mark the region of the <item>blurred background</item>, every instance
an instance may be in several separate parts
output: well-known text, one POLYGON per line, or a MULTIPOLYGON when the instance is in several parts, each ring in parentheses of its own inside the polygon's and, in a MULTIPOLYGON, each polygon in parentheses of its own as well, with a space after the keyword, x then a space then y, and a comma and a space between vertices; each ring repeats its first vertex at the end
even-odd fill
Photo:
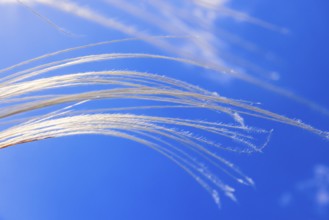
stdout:
MULTIPOLYGON (((120 69, 144 71, 176 78, 234 99, 251 101, 257 106, 289 117, 299 119, 322 130, 329 130, 329 117, 326 111, 317 107, 310 108, 310 102, 301 103, 282 93, 264 88, 253 80, 288 90, 328 110, 328 73, 329 3, 324 0, 302 1, 235 0, 225 1, 187 1, 127 0, 123 1, 107 0, 88 1, 84 0, 29 0, 22 1, 0 0, 0 69, 34 57, 59 50, 91 43, 129 37, 136 37, 146 39, 102 46, 60 55, 59 58, 72 57, 77 55, 103 53, 149 53, 197 59, 210 65, 234 69, 243 75, 238 78, 197 67, 170 61, 149 59, 119 60, 80 66, 70 69, 75 71, 120 69), (165 35, 184 37, 149 42, 147 37, 165 35), (246 81, 245 75, 252 78, 252 83, 246 81)), ((257 183, 254 188, 232 183, 236 191, 237 203, 222 196, 222 208, 218 208, 207 192, 179 167, 158 153, 139 144, 118 138, 99 136, 74 136, 25 144, 2 150, 0 154, 0 220, 33 219, 195 219, 329 219, 329 154, 328 141, 300 129, 269 121, 246 117, 245 121, 249 125, 266 129, 274 129, 273 137, 263 153, 247 154, 228 154, 224 156, 237 165, 257 183)), ((199 111, 182 112, 175 110, 161 109, 155 113, 164 116, 176 116, 221 121, 219 115, 205 115, 199 111)), ((138 114, 153 114, 152 110, 140 110, 138 114)))

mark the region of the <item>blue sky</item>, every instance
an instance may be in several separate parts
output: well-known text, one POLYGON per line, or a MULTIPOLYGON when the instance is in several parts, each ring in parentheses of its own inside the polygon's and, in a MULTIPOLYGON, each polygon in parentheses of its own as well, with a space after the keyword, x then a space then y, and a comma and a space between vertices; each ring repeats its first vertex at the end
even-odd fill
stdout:
MULTIPOLYGON (((124 139, 102 136, 76 136, 45 140, 12 147, 2 150, 0 156, 0 219, 179 219, 327 219, 329 214, 329 172, 328 141, 300 129, 264 120, 246 117, 246 124, 266 129, 274 129, 273 137, 263 153, 247 154, 225 154, 225 158, 235 163, 256 182, 255 188, 228 182, 236 188, 237 204, 224 196, 219 210, 207 192, 179 167, 158 153, 146 147, 124 139)), ((203 53, 194 48, 200 55, 200 60, 204 56, 246 72, 265 81, 289 90, 328 109, 328 77, 327 52, 329 48, 328 39, 329 5, 325 0, 305 1, 248 1, 232 0, 226 6, 290 31, 286 34, 227 16, 212 19, 210 15, 211 31, 225 30, 256 46, 252 52, 226 39, 220 40, 209 38, 217 53, 203 53), (238 59, 256 65, 241 65, 238 59), (275 80, 268 79, 278 74, 279 78, 275 80), (220 59, 223 53, 226 59, 220 59)), ((127 37, 127 33, 123 33, 66 13, 51 6, 25 2, 60 27, 70 32, 72 36, 61 32, 20 4, 0 4, 0 40, 1 68, 50 52, 84 44, 127 37)), ((261 102, 261 107, 292 118, 297 118, 320 129, 328 130, 328 117, 293 100, 239 80, 216 75, 211 71, 169 61, 141 59, 137 60, 120 60, 75 67, 69 70, 80 71, 87 69, 125 69, 151 72, 180 79, 231 98, 261 102)), ((58 58, 72 57, 76 55, 117 52, 136 52, 177 55, 141 41, 135 41, 99 47, 64 55, 58 58)), ((149 26, 137 19, 109 6, 101 1, 74 1, 123 22, 135 25, 147 33, 163 34, 163 30, 149 26)), ((141 114, 160 114, 164 116, 180 116, 218 121, 222 119, 198 111, 164 110, 135 112, 141 114)), ((169 41, 181 51, 182 39, 169 41)), ((113 105, 128 104, 117 102, 113 105)))

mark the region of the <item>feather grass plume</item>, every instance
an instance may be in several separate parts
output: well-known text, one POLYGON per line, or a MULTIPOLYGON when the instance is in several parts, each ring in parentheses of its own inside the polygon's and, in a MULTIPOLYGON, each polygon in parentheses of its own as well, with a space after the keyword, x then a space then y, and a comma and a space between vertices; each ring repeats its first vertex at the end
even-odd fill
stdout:
POLYGON ((70 37, 75 36, 46 17, 33 8, 34 4, 46 5, 132 37, 130 38, 103 42, 76 47, 43 55, 0 70, 0 125, 4 126, 0 134, 0 149, 26 143, 65 136, 80 135, 93 135, 97 134, 125 138, 153 149, 175 163, 199 183, 213 198, 217 205, 221 204, 221 194, 236 201, 233 187, 225 179, 231 179, 239 184, 254 185, 253 180, 245 174, 234 164, 223 157, 226 152, 250 153, 259 152, 268 144, 272 131, 253 127, 245 124, 244 116, 259 118, 298 127, 329 140, 328 133, 296 120, 288 118, 245 102, 231 99, 179 80, 151 73, 125 70, 114 70, 110 67, 106 69, 80 72, 72 71, 76 65, 122 59, 148 59, 150 63, 155 59, 177 62, 200 67, 244 81, 298 101, 318 111, 329 114, 327 110, 291 92, 271 84, 262 79, 233 68, 237 66, 247 70, 251 67, 258 70, 259 68, 235 56, 221 53, 219 49, 222 42, 235 45, 251 51, 257 50, 257 46, 215 25, 218 16, 227 16, 236 20, 247 22, 280 33, 288 33, 286 29, 274 25, 226 7, 225 0, 161 1, 151 0, 137 1, 145 4, 145 8, 137 6, 126 0, 104 0, 105 4, 115 8, 167 35, 158 37, 147 33, 132 23, 120 21, 71 0, 0 0, 0 3, 14 3, 25 7, 58 31, 70 37), (110 53, 79 56, 47 62, 46 59, 62 54, 83 49, 115 43, 120 43, 141 40, 178 56, 167 56, 156 54, 134 53, 110 53), (214 113, 218 117, 218 121, 207 121, 199 118, 165 117, 155 114, 157 109, 178 109, 182 112, 187 112, 192 109, 214 113), (169 40, 173 38, 189 39, 176 45, 169 40), (153 110, 151 114, 136 114, 141 109, 153 110), (24 67, 40 60, 42 64, 31 67, 24 67), (110 104, 121 99, 119 108, 110 104), (132 100, 136 101, 138 105, 128 104, 132 100), (101 101, 103 105, 93 105, 101 101))
MULTIPOLYGON (((247 185, 253 185, 252 179, 246 175, 236 166, 222 157, 221 152, 228 151, 246 153, 259 152, 265 147, 269 140, 272 132, 246 125, 243 118, 245 115, 274 121, 298 127, 323 137, 329 139, 328 133, 303 123, 254 106, 248 103, 227 98, 217 94, 179 80, 155 74, 143 72, 122 70, 109 70, 66 73, 64 69, 85 63, 102 62, 115 59, 164 59, 208 68, 214 71, 225 71, 225 69, 212 68, 201 62, 180 58, 150 54, 123 53, 119 54, 97 54, 70 58, 46 63, 19 71, 13 72, 16 68, 69 51, 105 44, 101 43, 74 48, 49 54, 12 66, 1 71, 0 100, 1 105, 0 116, 2 122, 7 128, 0 132, 0 149, 20 144, 52 138, 82 134, 98 134, 125 138, 140 143, 157 151, 175 163, 189 174, 205 189, 210 193, 216 203, 220 205, 220 193, 235 201, 234 188, 227 184, 219 177, 221 172, 239 183, 247 185), (184 111, 195 108, 216 113, 222 117, 226 114, 230 118, 230 122, 221 122, 207 121, 196 119, 136 114, 132 112, 137 109, 155 109, 159 108, 176 108, 184 111), (78 109, 78 107, 103 100, 110 101, 121 100, 142 100, 142 105, 85 109, 78 109), (220 140, 225 140, 223 144, 210 138, 214 136, 220 140)), ((134 39, 124 39, 118 41, 104 42, 111 43, 134 39)))

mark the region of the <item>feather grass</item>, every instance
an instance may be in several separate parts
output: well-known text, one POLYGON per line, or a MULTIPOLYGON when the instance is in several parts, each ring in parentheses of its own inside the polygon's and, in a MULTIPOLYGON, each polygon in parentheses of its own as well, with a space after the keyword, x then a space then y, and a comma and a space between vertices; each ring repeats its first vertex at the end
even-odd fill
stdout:
MULTIPOLYGON (((250 75, 235 70, 222 62, 221 57, 211 48, 218 43, 212 31, 212 19, 193 17, 194 24, 199 28, 206 27, 206 34, 201 34, 204 29, 197 31, 187 22, 189 18, 184 11, 174 7, 166 1, 147 1, 150 5, 158 10, 166 8, 173 23, 185 32, 180 37, 192 39, 192 48, 202 52, 202 57, 195 57, 189 50, 178 54, 185 58, 154 54, 126 53, 95 54, 59 60, 15 72, 16 68, 61 54, 102 45, 138 40, 143 40, 171 52, 177 49, 166 40, 179 37, 170 35, 156 37, 144 33, 138 29, 97 13, 92 10, 69 1, 36 0, 35 2, 51 6, 132 36, 131 38, 103 42, 66 49, 31 59, 1 70, 0 85, 0 102, 3 106, 0 111, 1 124, 9 127, 0 132, 0 149, 30 142, 53 138, 83 134, 88 135, 96 134, 119 137, 140 143, 157 151, 175 163, 195 179, 213 198, 219 206, 221 193, 235 201, 234 189, 219 178, 220 173, 225 174, 237 182, 246 185, 254 185, 253 180, 242 172, 238 167, 221 156, 224 151, 244 153, 260 152, 268 143, 273 132, 245 125, 244 116, 251 116, 286 124, 306 130, 328 140, 329 133, 301 122, 252 105, 246 102, 231 99, 187 83, 171 78, 150 73, 134 71, 112 70, 57 74, 63 69, 87 63, 101 62, 119 59, 153 59, 168 60, 200 67, 231 76, 293 99, 321 111, 327 112, 313 103, 288 91, 250 75), (207 121, 194 119, 141 115, 121 112, 139 109, 157 109, 160 108, 173 108, 184 110, 196 108, 230 116, 230 123, 207 121), (78 110, 76 107, 93 101, 118 100, 139 100, 148 101, 142 106, 125 106, 78 110), (69 88, 83 88, 83 91, 62 93, 57 91, 70 91, 69 88), (63 105, 67 106, 54 111, 47 112, 49 108, 63 105), (224 145, 207 137, 216 136, 226 144, 224 145), (199 33, 197 37, 185 36, 186 33, 199 33), (41 114, 38 110, 44 110, 41 114)), ((220 12, 225 15, 283 33, 287 30, 244 14, 204 0, 195 0, 193 4, 201 6, 207 10, 220 12)), ((139 9, 125 1, 117 1, 107 0, 108 4, 113 5, 140 19, 151 23, 169 34, 175 34, 171 24, 167 25, 154 14, 140 14, 139 9)), ((61 32, 67 32, 23 2, 17 1, 61 32)), ((238 37, 235 42, 246 47, 250 47, 249 43, 238 37)), ((233 40, 231 33, 227 33, 229 39, 233 40)), ((183 3, 191 4, 190 0, 183 3)), ((163 13, 164 18, 169 16, 163 13)))
MULTIPOLYGON (((227 151, 245 153, 260 152, 267 145, 272 132, 255 128, 245 125, 243 117, 245 115, 271 120, 301 128, 325 138, 329 140, 328 133, 303 123, 254 106, 248 103, 227 98, 179 80, 146 72, 113 70, 109 71, 98 71, 58 74, 62 69, 91 62, 102 62, 113 59, 139 58, 148 59, 162 59, 191 64, 207 68, 203 65, 192 60, 149 54, 100 54, 77 57, 51 62, 10 74, 6 76, 6 72, 32 62, 65 52, 73 51, 70 49, 49 54, 4 69, 0 89, 0 102, 4 106, 0 111, 0 118, 10 126, 0 133, 0 149, 20 144, 52 138, 82 134, 98 134, 125 138, 145 145, 157 151, 174 162, 188 173, 211 194, 215 202, 220 205, 220 193, 236 201, 232 187, 221 181, 217 174, 222 172, 239 183, 252 186, 254 182, 232 163, 220 156, 222 151, 227 151), (178 108, 182 110, 190 108, 197 108, 229 116, 232 123, 219 123, 194 119, 175 118, 132 114, 125 114, 119 111, 136 109, 138 108, 178 108), (149 101, 167 104, 155 105, 145 104, 139 107, 129 106, 118 108, 107 108, 88 110, 75 110, 76 107, 92 101, 103 100, 118 100, 130 99, 149 101), (44 109, 47 113, 39 113, 25 120, 22 115, 44 109), (60 94, 55 91, 70 91, 69 88, 83 88, 83 91, 60 94), (64 105, 68 106, 58 110, 47 112, 47 107, 64 105), (216 135, 227 144, 221 144, 206 137, 216 135), (19 123, 13 116, 22 117, 19 123), (106 86, 101 88, 96 86, 106 86)), ((76 48, 82 49, 89 45, 76 48)))

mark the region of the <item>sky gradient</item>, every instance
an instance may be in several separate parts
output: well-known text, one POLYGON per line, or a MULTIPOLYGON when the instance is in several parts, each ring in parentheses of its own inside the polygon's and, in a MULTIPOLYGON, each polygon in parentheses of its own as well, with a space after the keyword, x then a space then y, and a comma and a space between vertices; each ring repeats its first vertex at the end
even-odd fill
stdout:
MULTIPOLYGON (((221 173, 217 174, 236 188, 237 203, 222 195, 222 209, 218 208, 207 192, 183 170, 162 155, 140 144, 120 138, 95 135, 81 135, 51 139, 19 145, 2 150, 0 156, 0 219, 8 220, 29 219, 207 219, 327 219, 329 215, 329 156, 328 141, 301 129, 265 120, 246 117, 245 122, 249 125, 274 131, 270 142, 262 153, 246 154, 224 153, 224 157, 236 164, 255 181, 255 187, 244 186, 231 180, 221 173)), ((247 1, 233 0, 224 4, 225 8, 205 15, 198 11, 198 5, 186 9, 204 22, 195 26, 193 21, 185 26, 177 22, 178 17, 169 20, 165 9, 158 16, 164 26, 158 27, 153 24, 117 8, 105 1, 57 1, 82 6, 90 11, 82 11, 79 16, 60 9, 61 4, 41 1, 23 1, 25 6, 16 2, 0 1, 0 40, 1 68, 44 54, 63 49, 102 41, 132 37, 144 38, 149 35, 186 35, 185 31, 198 36, 200 40, 172 39, 148 43, 135 41, 102 46, 60 55, 58 59, 90 54, 107 53, 147 53, 195 58, 234 69, 280 88, 285 88, 297 95, 328 109, 328 71, 327 58, 329 30, 329 5, 325 0, 305 1, 247 1), (115 19, 125 24, 133 24, 124 30, 120 30, 120 25, 110 28, 107 20, 102 15, 115 19), (92 9, 98 16, 87 16, 92 9), (170 22, 176 22, 173 28, 170 22), (221 11, 224 15, 217 16, 221 11)), ((293 118, 297 118, 322 130, 328 130, 328 115, 286 96, 230 76, 216 74, 211 70, 166 60, 146 59, 127 59, 77 66, 63 72, 67 73, 91 70, 136 70, 159 74, 185 81, 233 99, 252 101, 257 106, 293 118)), ((217 121, 226 119, 197 110, 183 111, 179 109, 135 110, 139 114, 170 116, 217 121)), ((134 100, 112 102, 110 106, 135 105, 134 100)), ((89 108, 108 106, 108 102, 90 103, 89 108)), ((151 9, 141 3, 134 5, 146 11, 151 9)), ((179 8, 186 1, 179 1, 175 7, 179 8)))

